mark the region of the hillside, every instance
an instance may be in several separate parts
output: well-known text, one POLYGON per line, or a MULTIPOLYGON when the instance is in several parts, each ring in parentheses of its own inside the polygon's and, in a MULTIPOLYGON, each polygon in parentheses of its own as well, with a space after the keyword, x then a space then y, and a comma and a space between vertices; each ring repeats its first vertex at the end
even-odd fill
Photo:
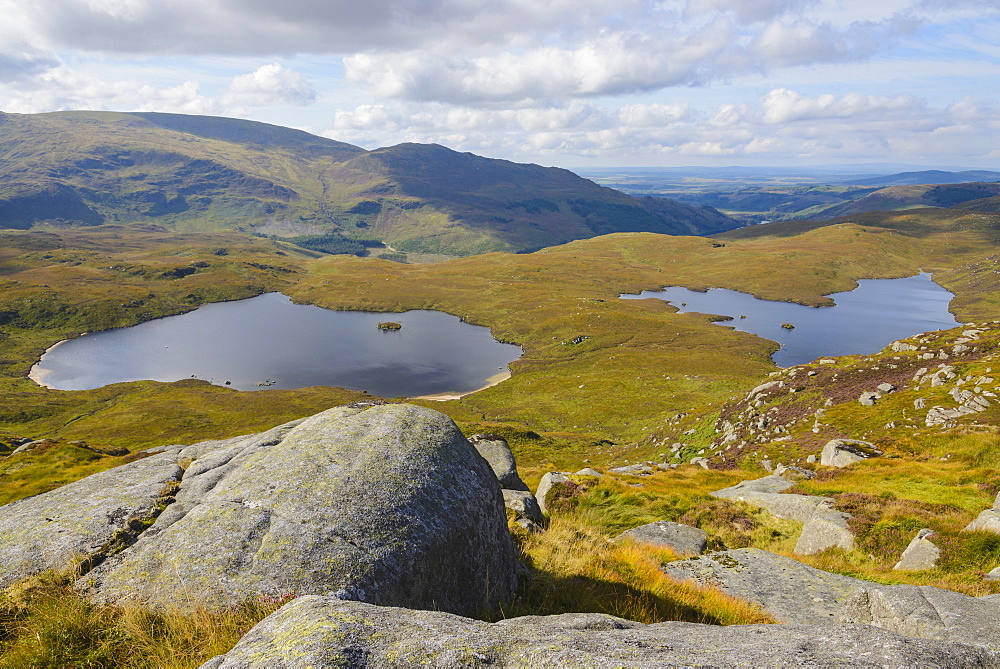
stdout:
POLYGON ((406 144, 370 151, 292 129, 234 119, 154 113, 63 112, 35 115, 0 114, 0 228, 27 229, 43 224, 62 226, 147 223, 181 231, 236 229, 284 237, 336 233, 359 239, 378 239, 400 250, 464 255, 495 250, 524 251, 612 232, 648 231, 669 234, 715 233, 738 225, 713 209, 630 196, 597 185, 564 170, 489 159, 433 145, 406 144))
POLYGON ((960 184, 928 185, 904 185, 887 187, 868 194, 856 200, 826 209, 812 218, 820 220, 873 211, 895 211, 923 207, 962 208, 986 211, 996 211, 996 200, 1000 193, 1000 183, 962 183, 960 184))
MULTIPOLYGON (((1000 534, 968 527, 998 502, 996 357, 1000 348, 1000 301, 995 282, 1000 217, 961 209, 924 208, 898 212, 871 212, 834 221, 763 224, 709 238, 638 233, 604 235, 524 254, 493 253, 434 264, 404 264, 368 258, 310 253, 294 245, 233 232, 181 233, 154 226, 100 225, 0 233, 0 502, 22 501, 7 508, 6 528, 29 527, 32 541, 62 541, 62 527, 79 525, 85 503, 101 501, 87 516, 102 539, 85 542, 112 556, 86 576, 46 573, 14 585, 0 604, 0 661, 13 666, 64 666, 98 658, 108 666, 195 666, 231 648, 258 619, 306 591, 284 584, 234 610, 191 618, 124 607, 114 593, 136 564, 145 595, 156 566, 169 563, 152 543, 197 526, 213 532, 227 522, 180 523, 179 514, 236 511, 250 523, 235 533, 236 546, 194 538, 177 544, 198 549, 178 562, 199 572, 211 563, 250 569, 265 563, 264 545, 283 551, 278 573, 300 572, 292 559, 311 554, 262 538, 253 528, 293 527, 298 534, 319 507, 286 483, 309 492, 327 488, 298 477, 326 460, 288 441, 291 462, 230 455, 285 443, 272 437, 312 414, 349 402, 348 412, 381 406, 383 399, 332 387, 242 392, 201 381, 119 383, 86 391, 53 391, 25 377, 42 350, 82 332, 131 325, 205 304, 279 290, 301 303, 351 310, 435 309, 454 314, 524 348, 508 380, 455 401, 389 399, 390 411, 425 414, 430 407, 452 418, 463 435, 510 444, 521 476, 548 514, 529 529, 508 505, 508 526, 531 576, 502 616, 600 612, 642 622, 674 620, 719 624, 839 619, 850 593, 832 596, 830 582, 883 598, 901 598, 916 587, 958 614, 926 634, 1000 650, 994 616, 983 628, 966 624, 976 609, 993 616, 1000 587, 1000 534), (780 370, 769 360, 776 343, 718 325, 710 314, 682 313, 660 299, 622 300, 619 295, 667 285, 728 288, 813 306, 830 303, 827 294, 852 288, 856 279, 910 276, 922 269, 956 295, 949 308, 965 325, 896 342, 875 355, 838 357, 780 370), (677 523, 703 533, 706 554, 688 561, 672 548, 616 537, 647 523, 677 523), (148 471, 146 504, 131 518, 105 485, 116 466, 148 471), (838 542, 806 552, 813 516, 790 516, 754 500, 797 508, 816 504, 838 542), (941 553, 935 567, 901 572, 893 566, 926 529, 941 553), (841 468, 819 459, 834 439, 864 440, 877 455, 841 468), (677 574, 722 566, 730 571, 694 585, 677 574), (739 501, 731 492, 778 484, 785 490, 739 501), (270 517, 257 498, 282 507, 270 517), (764 584, 767 597, 737 586, 764 584), (89 637, 69 643, 67 628, 89 637), (29 517, 9 512, 35 507, 29 517)), ((379 490, 393 483, 424 480, 394 440, 388 455, 360 458, 379 490)), ((830 633, 826 627, 799 629, 798 645, 830 633)), ((434 482, 428 506, 436 509, 449 490, 434 482)), ((348 451, 354 458, 363 439, 351 432, 348 451)), ((195 592, 209 592, 221 579, 212 575, 195 592)), ((872 624, 865 608, 849 621, 872 624)), ((187 589, 168 585, 156 590, 169 596, 187 589)), ((924 634, 902 631, 904 644, 924 634)), ((136 476, 116 479, 132 490, 136 476)), ((362 517, 373 518, 368 494, 362 517)), ((865 644, 881 632, 865 628, 865 644)), ((336 606, 370 606, 338 599, 336 606)), ((14 534, 12 551, 26 545, 14 534)))

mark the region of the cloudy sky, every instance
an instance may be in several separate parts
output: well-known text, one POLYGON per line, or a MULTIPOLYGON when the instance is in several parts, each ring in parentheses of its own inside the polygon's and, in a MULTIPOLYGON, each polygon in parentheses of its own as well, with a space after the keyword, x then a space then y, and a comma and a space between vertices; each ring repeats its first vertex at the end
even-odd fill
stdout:
POLYGON ((639 165, 817 165, 835 163, 887 163, 1000 168, 1000 0, 0 0, 0 110, 19 114, 71 109, 148 110, 232 116, 291 126, 369 148, 409 141, 432 142, 493 157, 568 167, 639 165))

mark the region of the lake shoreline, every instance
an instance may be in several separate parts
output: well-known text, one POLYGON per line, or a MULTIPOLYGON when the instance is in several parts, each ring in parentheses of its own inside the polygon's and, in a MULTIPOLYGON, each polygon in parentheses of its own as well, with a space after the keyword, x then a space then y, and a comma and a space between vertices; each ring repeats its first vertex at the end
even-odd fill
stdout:
POLYGON ((503 381, 509 379, 512 375, 510 371, 503 371, 487 379, 487 384, 474 390, 463 393, 441 393, 424 395, 408 397, 407 399, 412 400, 449 401, 460 399, 481 391, 493 386, 497 385, 503 381))

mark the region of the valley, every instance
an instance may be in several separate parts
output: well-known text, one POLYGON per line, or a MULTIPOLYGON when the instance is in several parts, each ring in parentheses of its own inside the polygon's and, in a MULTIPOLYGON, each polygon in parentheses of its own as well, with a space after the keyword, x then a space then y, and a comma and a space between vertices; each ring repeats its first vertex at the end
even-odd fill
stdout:
MULTIPOLYGON (((507 504, 507 533, 532 579, 498 609, 477 616, 491 620, 527 615, 605 613, 644 623, 678 620, 728 626, 789 621, 769 603, 675 578, 681 554, 640 541, 609 541, 625 531, 652 522, 678 522, 704 531, 709 560, 748 560, 761 553, 870 584, 874 596, 895 597, 899 588, 932 586, 987 606, 1000 581, 987 575, 1000 565, 1000 534, 968 526, 992 506, 1000 490, 1000 289, 1000 217, 992 203, 995 184, 898 186, 920 207, 863 208, 839 215, 740 227, 724 213, 609 191, 561 170, 493 161, 432 146, 405 145, 371 151, 261 124, 172 115, 73 113, 31 118, 3 115, 0 144, 7 153, 0 213, 0 503, 36 502, 112 467, 152 468, 148 516, 136 516, 81 573, 113 574, 121 560, 158 561, 144 552, 160 530, 173 532, 195 507, 258 514, 257 497, 216 498, 192 482, 216 469, 236 482, 277 480, 296 496, 294 476, 327 456, 293 457, 302 444, 334 433, 318 415, 365 424, 349 434, 399 434, 365 415, 406 416, 401 424, 437 424, 449 440, 507 443, 527 488, 555 481, 538 499, 548 508, 534 520, 507 504), (191 377, 176 382, 128 381, 85 390, 53 390, 27 377, 41 354, 59 341, 270 293, 283 293, 296 304, 380 314, 373 322, 394 323, 408 310, 442 311, 523 349, 504 381, 455 399, 409 399, 329 386, 243 391, 191 377), (719 325, 712 314, 682 312, 662 300, 618 298, 668 286, 729 289, 762 298, 820 307, 861 280, 911 277, 923 272, 954 295, 949 307, 959 326, 903 338, 871 354, 835 355, 781 369, 772 360, 775 342, 719 325), (801 550, 812 516, 787 515, 770 498, 721 494, 736 485, 779 485, 782 506, 821 505, 845 542, 801 550), (893 569, 910 543, 926 527, 940 553, 934 566, 908 571, 893 569), (839 439, 866 456, 841 468, 824 454, 839 439), (252 459, 272 445, 291 454, 285 464, 252 459), (15 162, 27 139, 53 142, 15 162), (78 142, 64 147, 66 127, 87 128, 78 142), (354 251, 330 253, 321 246, 351 242, 354 251), (162 470, 183 473, 162 491, 162 470)), ((105 583, 45 572, 4 595, 5 654, 60 627, 71 609, 97 637, 110 628, 116 605, 84 599, 81 590, 104 593, 105 583), (47 597, 64 607, 58 615, 41 607, 47 597)), ((177 631, 189 667, 229 651, 250 625, 292 599, 305 608, 315 592, 259 598, 192 624, 180 613, 154 623, 177 631), (208 628, 221 636, 213 647, 198 645, 208 628)), ((370 489, 423 477, 389 468, 390 453, 364 465, 370 489)))

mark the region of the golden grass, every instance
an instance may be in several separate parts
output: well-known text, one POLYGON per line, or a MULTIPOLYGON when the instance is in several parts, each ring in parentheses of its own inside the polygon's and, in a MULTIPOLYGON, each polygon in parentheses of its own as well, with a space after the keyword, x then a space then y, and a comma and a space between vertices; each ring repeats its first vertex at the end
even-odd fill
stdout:
POLYGON ((571 514, 555 516, 545 532, 526 537, 522 544, 523 555, 532 572, 532 581, 502 613, 506 617, 574 612, 598 612, 646 623, 674 620, 728 625, 774 622, 771 618, 754 606, 728 596, 720 591, 673 580, 660 570, 661 565, 677 558, 670 550, 632 542, 610 543, 606 533, 571 514))
POLYGON ((0 600, 0 667, 19 669, 26 667, 67 667, 180 668, 196 667, 215 656, 227 652, 254 624, 279 607, 287 598, 263 598, 228 610, 210 611, 205 609, 152 611, 135 604, 119 606, 95 605, 88 602, 71 589, 68 579, 46 573, 8 591, 0 600))

